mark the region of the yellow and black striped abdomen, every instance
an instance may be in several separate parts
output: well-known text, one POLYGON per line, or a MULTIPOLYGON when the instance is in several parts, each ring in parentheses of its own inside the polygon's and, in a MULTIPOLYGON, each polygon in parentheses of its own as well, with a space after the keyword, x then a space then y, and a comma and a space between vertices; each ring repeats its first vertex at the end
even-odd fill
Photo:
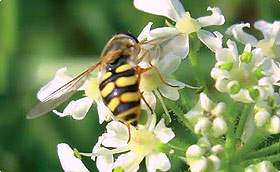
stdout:
POLYGON ((99 88, 101 92, 101 95, 105 104, 118 119, 123 122, 136 126, 138 121, 141 110, 140 101, 140 96, 138 80, 134 68, 129 64, 125 63, 108 70, 103 76, 99 88))

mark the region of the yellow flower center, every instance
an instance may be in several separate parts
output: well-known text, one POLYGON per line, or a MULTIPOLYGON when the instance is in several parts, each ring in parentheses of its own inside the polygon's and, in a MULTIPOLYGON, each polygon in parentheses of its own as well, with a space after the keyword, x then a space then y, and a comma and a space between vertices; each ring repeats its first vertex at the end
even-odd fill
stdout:
POLYGON ((181 19, 176 23, 175 27, 182 33, 190 34, 194 32, 198 32, 201 28, 200 23, 195 19, 191 18, 190 13, 188 12, 186 12, 185 17, 181 19))
POLYGON ((155 70, 151 70, 147 72, 146 72, 141 75, 140 88, 144 90, 145 91, 152 91, 157 89, 161 83, 160 79, 156 71, 155 70))
POLYGON ((86 96, 90 97, 93 100, 95 100, 101 97, 99 87, 99 79, 95 78, 91 79, 90 80, 85 86, 85 92, 86 96))
POLYGON ((256 46, 257 47, 262 49, 265 56, 268 56, 272 58, 276 58, 276 57, 280 56, 280 51, 279 49, 280 47, 275 44, 275 38, 273 38, 269 40, 262 39, 264 40, 260 40, 256 46))
POLYGON ((159 141, 153 133, 153 132, 145 130, 137 130, 132 133, 132 134, 130 142, 128 143, 129 149, 133 152, 138 155, 145 156, 149 154, 153 151, 155 144, 159 141))

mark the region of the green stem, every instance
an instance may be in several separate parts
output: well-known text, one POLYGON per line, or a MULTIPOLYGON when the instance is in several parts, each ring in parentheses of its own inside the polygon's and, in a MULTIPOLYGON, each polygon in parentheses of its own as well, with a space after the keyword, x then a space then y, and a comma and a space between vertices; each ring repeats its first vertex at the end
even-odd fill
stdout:
POLYGON ((236 139, 241 138, 242 134, 244 130, 244 128, 246 124, 247 120, 251 110, 251 104, 248 104, 244 105, 241 117, 239 122, 238 125, 235 135, 235 137, 236 139))
POLYGON ((193 127, 189 122, 184 116, 184 111, 183 113, 179 107, 178 109, 178 107, 175 103, 175 102, 165 98, 164 101, 165 103, 176 115, 183 123, 187 128, 188 128, 194 133, 193 127))
POLYGON ((259 150, 260 151, 249 153, 246 157, 246 159, 250 159, 257 158, 265 156, 269 154, 280 150, 280 142, 274 144, 259 150))
POLYGON ((228 129, 226 137, 226 141, 225 145, 226 153, 227 158, 229 158, 229 154, 230 156, 234 150, 235 146, 236 146, 236 142, 234 132, 235 126, 235 122, 238 115, 238 111, 236 111, 240 108, 238 108, 239 104, 233 101, 231 101, 229 106, 227 119, 228 119, 227 123, 228 125, 228 129))
POLYGON ((207 85, 204 77, 201 73, 199 66, 200 66, 198 62, 197 53, 199 51, 200 47, 200 42, 197 37, 196 35, 190 35, 190 48, 188 58, 192 67, 194 70, 198 83, 199 86, 202 86, 206 89, 204 90, 207 94, 208 90, 207 85))
POLYGON ((190 102, 191 102, 189 98, 186 90, 184 90, 186 89, 182 90, 182 94, 181 94, 180 98, 185 106, 185 107, 188 112, 191 108, 191 106, 190 102))
POLYGON ((260 129, 261 130, 257 130, 252 137, 250 137, 248 141, 236 152, 233 158, 233 161, 238 162, 243 161, 245 159, 245 155, 256 149, 259 144, 263 142, 268 136, 268 133, 260 129))

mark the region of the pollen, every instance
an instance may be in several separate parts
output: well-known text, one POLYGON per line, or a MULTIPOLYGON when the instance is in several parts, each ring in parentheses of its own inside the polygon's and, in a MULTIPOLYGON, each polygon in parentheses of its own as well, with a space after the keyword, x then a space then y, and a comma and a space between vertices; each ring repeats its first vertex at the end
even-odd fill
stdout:
POLYGON ((198 32, 199 31, 201 27, 199 22, 195 19, 191 18, 190 13, 188 12, 186 12, 185 17, 178 21, 175 26, 178 30, 182 33, 190 34, 194 32, 198 32))
POLYGON ((149 154, 153 151, 154 148, 156 143, 160 141, 158 139, 153 133, 153 132, 145 130, 137 130, 132 133, 132 134, 130 142, 129 141, 128 145, 131 151, 138 155, 142 155, 145 156, 149 154))

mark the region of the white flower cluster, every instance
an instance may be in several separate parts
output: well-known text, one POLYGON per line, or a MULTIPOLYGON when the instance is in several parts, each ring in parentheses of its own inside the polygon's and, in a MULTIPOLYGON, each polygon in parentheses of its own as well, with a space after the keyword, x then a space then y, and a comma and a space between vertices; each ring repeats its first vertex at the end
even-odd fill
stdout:
MULTIPOLYGON (((129 135, 127 128, 123 123, 116 121, 110 122, 106 127, 107 131, 99 137, 98 141, 94 147, 92 153, 88 155, 96 162, 97 167, 100 172, 110 172, 114 169, 121 169, 127 172, 133 172, 139 170, 139 165, 144 158, 146 163, 147 169, 148 172, 154 172, 158 169, 162 171, 166 171, 170 169, 170 163, 168 158, 165 153, 158 152, 155 148, 157 144, 165 144, 175 137, 175 135, 171 129, 166 127, 164 123, 164 119, 160 120, 156 126, 156 116, 154 116, 149 118, 147 125, 139 126, 139 129, 132 128, 131 135, 131 139, 128 143, 129 135), (117 156, 116 154, 120 154, 115 161, 114 159, 114 155, 117 156)), ((82 171, 84 172, 88 171, 87 169, 78 158, 75 157, 72 149, 68 145, 64 144, 58 144, 58 152, 61 163, 64 171, 73 171, 78 172, 82 171)))
POLYGON ((168 157, 163 153, 159 152, 155 150, 155 146, 160 143, 165 144, 175 137, 175 135, 170 128, 167 128, 164 123, 164 119, 161 119, 155 127, 156 121, 155 115, 148 123, 148 125, 142 126, 137 129, 132 129, 131 138, 128 144, 128 131, 126 126, 120 122, 114 121, 108 124, 106 128, 107 132, 100 136, 97 144, 94 146, 92 154, 92 159, 96 160, 98 171, 104 172, 111 171, 116 168, 120 168, 125 171, 129 172, 138 171, 140 162, 145 158, 146 160, 147 171, 154 172, 158 169, 162 171, 166 171, 170 169, 170 163, 168 157), (113 155, 119 153, 123 153, 114 162, 113 155))
MULTIPOLYGON (((279 86, 280 76, 280 22, 269 23, 264 21, 258 21, 253 25, 264 34, 263 40, 258 40, 253 36, 243 31, 243 27, 250 27, 250 24, 236 24, 227 29, 227 34, 231 35, 244 46, 243 52, 239 53, 236 43, 231 40, 226 40, 227 47, 223 47, 223 35, 217 31, 212 32, 202 29, 209 26, 224 25, 225 19, 220 9, 216 7, 206 8, 213 14, 195 19, 191 17, 190 13, 186 12, 179 0, 134 0, 134 6, 141 11, 165 17, 173 21, 174 25, 168 23, 167 27, 151 28, 153 23, 149 22, 137 38, 141 42, 153 42, 149 44, 141 44, 141 51, 138 57, 142 59, 138 65, 144 70, 154 65, 154 70, 142 73, 139 88, 150 107, 154 110, 159 101, 166 115, 170 118, 168 109, 164 103, 163 97, 175 101, 180 97, 179 90, 189 85, 171 78, 171 74, 177 70, 182 61, 189 53, 189 34, 195 34, 199 40, 215 54, 216 63, 211 72, 211 76, 215 81, 215 87, 218 91, 229 94, 234 101, 254 104, 254 120, 256 128, 264 130, 271 134, 280 134, 280 96, 275 91, 275 85, 279 86)), ((173 153, 175 149, 171 149, 168 153, 157 149, 157 145, 166 145, 176 136, 171 128, 166 127, 164 118, 156 120, 158 116, 145 113, 148 117, 146 123, 138 124, 137 128, 131 127, 131 136, 129 141, 129 132, 127 126, 120 122, 116 118, 104 104, 99 91, 100 74, 97 78, 92 77, 79 89, 85 92, 85 97, 70 102, 62 112, 54 111, 59 117, 69 116, 77 120, 84 119, 93 103, 97 104, 100 125, 104 121, 114 120, 106 125, 106 132, 100 136, 91 153, 80 153, 72 149, 66 144, 58 144, 58 155, 64 171, 79 172, 86 172, 90 171, 82 164, 80 155, 89 156, 95 161, 100 172, 108 172, 117 171, 134 172, 139 169, 139 164, 145 159, 146 166, 148 172, 154 172, 158 170, 165 171, 170 170, 171 166, 168 156, 173 153)), ((215 103, 204 93, 200 93, 198 103, 182 117, 189 122, 195 134, 200 138, 197 143, 186 148, 186 157, 179 157, 186 160, 192 172, 215 172, 222 168, 222 157, 224 153, 224 147, 221 140, 222 136, 230 132, 227 116, 226 106, 224 102, 215 103)), ((62 68, 57 71, 55 78, 39 91, 37 96, 40 101, 73 78, 66 74, 66 68, 62 68)), ((274 168, 270 162, 265 161, 258 164, 250 166, 244 171, 248 172, 269 171, 274 168)), ((142 102, 143 112, 149 112, 148 106, 142 102)))
POLYGON ((206 137, 219 137, 225 134, 227 130, 227 125, 225 119, 224 121, 224 116, 226 112, 226 107, 225 103, 221 102, 217 104, 216 104, 209 99, 205 93, 201 93, 200 96, 199 100, 194 108, 189 111, 185 116, 190 122, 193 125, 195 134, 196 133, 206 137))
POLYGON ((237 101, 245 103, 250 103, 262 100, 266 100, 268 96, 272 95, 274 91, 272 84, 276 82, 275 77, 279 69, 275 64, 272 59, 265 58, 262 51, 258 48, 251 50, 251 45, 247 44, 242 54, 239 55, 235 42, 228 40, 227 42, 228 48, 220 49, 216 51, 216 58, 217 62, 211 72, 211 77, 215 79, 216 81, 215 87, 220 91, 229 93, 232 98, 237 101))
POLYGON ((191 171, 194 172, 215 172, 219 170, 221 165, 221 161, 220 159, 224 152, 224 149, 222 145, 218 144, 219 145, 214 145, 212 146, 210 142, 206 137, 202 137, 198 142, 197 144, 191 145, 188 149, 186 153, 187 161, 190 166, 191 171))
POLYGON ((256 126, 259 128, 265 129, 268 132, 272 134, 276 134, 280 133, 280 97, 278 93, 274 93, 272 96, 268 97, 268 100, 266 101, 262 101, 255 104, 254 108, 255 114, 254 118, 256 126))

